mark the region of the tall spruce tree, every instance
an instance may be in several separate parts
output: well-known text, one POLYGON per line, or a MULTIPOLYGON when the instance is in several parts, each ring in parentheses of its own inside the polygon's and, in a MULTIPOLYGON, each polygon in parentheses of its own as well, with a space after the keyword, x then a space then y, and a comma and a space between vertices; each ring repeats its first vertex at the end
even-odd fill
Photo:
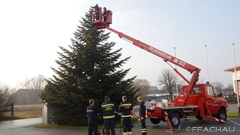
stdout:
POLYGON ((104 102, 104 96, 108 95, 117 107, 121 101, 121 96, 126 95, 132 103, 136 98, 136 92, 132 86, 134 77, 129 78, 125 78, 130 69, 123 69, 120 67, 130 59, 129 57, 120 60, 121 54, 121 49, 115 50, 112 49, 115 44, 114 42, 107 42, 110 33, 105 33, 104 30, 95 28, 92 23, 92 18, 91 10, 89 10, 80 22, 80 25, 74 33, 74 38, 71 39, 73 45, 69 45, 69 49, 60 46, 62 52, 58 52, 60 59, 55 61, 60 67, 51 69, 56 73, 51 79, 47 80, 47 84, 41 96, 42 99, 45 100, 54 117, 53 118, 54 123, 62 125, 87 125, 86 109, 89 99, 95 99, 95 105, 100 109, 101 102, 104 102))

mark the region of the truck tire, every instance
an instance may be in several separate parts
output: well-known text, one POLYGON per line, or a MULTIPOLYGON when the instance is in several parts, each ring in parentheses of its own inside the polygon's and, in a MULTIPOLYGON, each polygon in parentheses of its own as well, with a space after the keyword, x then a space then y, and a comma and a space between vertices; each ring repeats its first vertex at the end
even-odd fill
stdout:
POLYGON ((171 114, 169 117, 169 121, 170 121, 172 126, 175 128, 179 126, 181 121, 179 115, 175 114, 171 114))
POLYGON ((203 120, 203 116, 202 118, 199 114, 195 115, 195 117, 199 120, 203 120))
POLYGON ((161 120, 160 119, 150 118, 151 123, 154 124, 159 124, 161 120))
POLYGON ((224 110, 219 110, 218 115, 217 113, 217 117, 218 119, 222 119, 222 120, 226 121, 227 117, 226 111, 224 110))

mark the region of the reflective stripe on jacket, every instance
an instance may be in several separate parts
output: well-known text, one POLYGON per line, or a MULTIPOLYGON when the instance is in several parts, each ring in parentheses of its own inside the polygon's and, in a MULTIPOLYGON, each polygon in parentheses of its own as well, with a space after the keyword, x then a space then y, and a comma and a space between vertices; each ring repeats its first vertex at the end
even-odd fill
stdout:
POLYGON ((119 109, 119 110, 122 114, 122 118, 126 118, 131 117, 132 105, 132 103, 131 103, 126 100, 120 104, 119 109))
POLYGON ((109 101, 104 102, 101 106, 103 115, 103 119, 108 119, 115 118, 115 114, 114 111, 115 113, 115 108, 113 103, 109 101))

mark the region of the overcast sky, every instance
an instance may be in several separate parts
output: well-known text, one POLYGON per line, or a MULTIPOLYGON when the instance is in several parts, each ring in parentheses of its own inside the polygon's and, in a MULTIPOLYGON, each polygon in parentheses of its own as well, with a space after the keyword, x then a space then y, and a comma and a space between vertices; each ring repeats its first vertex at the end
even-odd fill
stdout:
MULTIPOLYGON (((1 0, 0 4, 0 60, 1 64, 0 69, 0 83, 11 87, 15 87, 26 78, 36 77, 41 74, 47 77, 52 77, 53 72, 50 67, 58 68, 54 60, 58 59, 57 51, 61 51, 58 46, 67 46, 71 44, 70 39, 79 24, 79 20, 88 12, 89 8, 97 3, 101 6, 113 11, 113 23, 110 27, 142 41, 163 51, 174 56, 174 47, 176 47, 176 53, 177 57, 201 69, 200 76, 200 80, 206 82, 206 62, 205 58, 207 49, 209 79, 210 83, 216 81, 221 82, 226 86, 232 82, 231 72, 223 72, 223 70, 234 66, 232 43, 235 43, 236 60, 236 64, 240 66, 240 1, 236 0, 163 0, 80 0, 1 0)), ((158 86, 157 80, 163 69, 171 69, 171 67, 160 58, 136 47, 128 42, 121 39, 115 34, 111 32, 109 41, 117 43, 114 49, 123 48, 122 53, 123 57, 132 56, 130 60, 122 68, 131 68, 127 77, 138 76, 137 78, 148 80, 152 86, 158 86)), ((184 71, 179 69, 186 77, 190 78, 190 73, 184 71)))

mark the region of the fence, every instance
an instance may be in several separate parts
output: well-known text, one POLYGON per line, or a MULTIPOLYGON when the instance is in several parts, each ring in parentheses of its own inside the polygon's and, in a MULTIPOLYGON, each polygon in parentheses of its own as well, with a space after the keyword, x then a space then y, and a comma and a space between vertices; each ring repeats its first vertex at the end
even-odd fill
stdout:
POLYGON ((11 112, 11 119, 15 118, 14 117, 14 105, 12 102, 10 105, 4 106, 0 106, 0 113, 11 112))

